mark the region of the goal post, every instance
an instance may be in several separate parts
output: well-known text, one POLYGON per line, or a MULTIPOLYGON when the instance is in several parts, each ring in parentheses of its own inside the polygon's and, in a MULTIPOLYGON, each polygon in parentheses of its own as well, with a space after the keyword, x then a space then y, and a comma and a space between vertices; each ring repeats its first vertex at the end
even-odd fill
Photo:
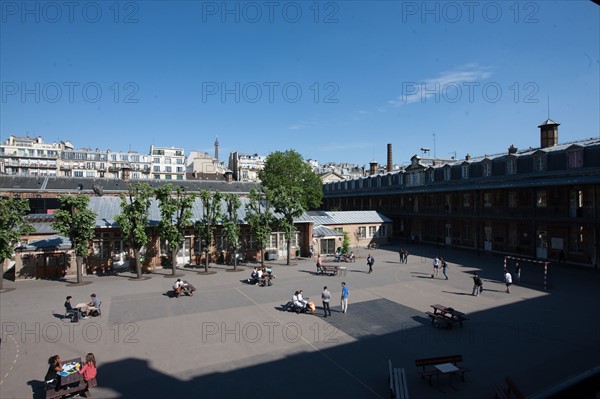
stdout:
POLYGON ((521 277, 520 275, 523 270, 527 276, 534 277, 534 279, 526 279, 536 284, 543 282, 543 286, 544 290, 547 290, 549 286, 549 270, 550 262, 511 256, 504 256, 504 269, 510 271, 513 276, 513 283, 521 284, 521 277), (527 268, 525 271, 523 268, 525 264, 530 264, 530 266, 539 266, 537 267, 527 268), (519 270, 518 275, 516 275, 515 270, 519 270))

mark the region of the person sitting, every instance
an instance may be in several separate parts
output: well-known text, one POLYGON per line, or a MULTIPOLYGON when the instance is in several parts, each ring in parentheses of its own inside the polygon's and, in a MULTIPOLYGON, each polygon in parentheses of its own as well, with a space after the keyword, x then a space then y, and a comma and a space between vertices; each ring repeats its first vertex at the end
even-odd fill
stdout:
POLYGON ((298 293, 298 302, 300 302, 301 303, 303 308, 305 308, 308 302, 303 297, 303 292, 301 289, 298 293))
POLYGON ((303 301, 302 303, 299 299, 299 296, 300 292, 298 291, 296 291, 292 297, 292 304, 294 305, 296 313, 299 313, 303 310, 304 306, 303 301))
POLYGON ((100 306, 100 302, 95 293, 91 293, 91 300, 87 305, 86 314, 85 318, 89 317, 94 311, 99 310, 100 306))
POLYGON ((247 282, 250 284, 255 284, 258 277, 257 267, 254 267, 251 273, 250 279, 249 277, 247 280, 247 282))
POLYGON ((72 297, 72 296, 67 296, 64 305, 66 312, 66 317, 72 316, 74 321, 79 319, 81 316, 80 310, 72 307, 70 301, 72 297))
POLYGON ((81 369, 78 367, 78 373, 83 375, 84 382, 86 386, 85 391, 87 391, 90 385, 90 381, 94 379, 97 375, 96 362, 95 357, 93 353, 88 353, 85 359, 85 363, 81 369))
POLYGON ((340 251, 336 251, 335 256, 335 262, 340 262, 341 258, 341 255, 340 251))
POLYGON ((46 384, 58 389, 60 385, 58 376, 58 372, 62 372, 62 362, 59 355, 54 355, 49 358, 48 363, 49 365, 48 370, 44 378, 46 384))
POLYGON ((183 282, 180 280, 182 279, 177 279, 177 281, 173 284, 172 289, 173 287, 173 294, 177 299, 183 290, 183 282))
POLYGON ((259 268, 258 270, 257 268, 257 274, 256 281, 255 285, 259 285, 261 281, 263 278, 263 269, 259 268))

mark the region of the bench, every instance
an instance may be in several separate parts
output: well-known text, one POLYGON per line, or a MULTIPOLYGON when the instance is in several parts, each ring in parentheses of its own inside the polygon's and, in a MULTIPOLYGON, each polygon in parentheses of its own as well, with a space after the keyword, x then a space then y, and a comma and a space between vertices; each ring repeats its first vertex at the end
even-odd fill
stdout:
POLYGON ((45 398, 48 399, 60 398, 67 395, 72 395, 79 394, 85 397, 92 397, 92 394, 88 391, 88 387, 93 387, 97 386, 97 382, 95 378, 94 378, 87 382, 87 383, 82 380, 80 384, 75 386, 66 387, 57 389, 50 384, 46 384, 46 393, 45 398))
POLYGON ((391 393, 391 397, 397 399, 409 399, 409 396, 407 387, 407 383, 405 374, 405 370, 402 368, 393 368, 392 365, 391 360, 388 360, 389 366, 389 380, 391 393))
POLYGON ((321 269, 320 274, 330 275, 331 276, 336 276, 338 273, 338 267, 336 266, 331 266, 321 265, 321 269))
POLYGON ((507 376, 503 383, 497 383, 495 386, 496 391, 495 392, 495 397, 498 399, 525 399, 525 396, 515 384, 511 379, 511 378, 507 376))
POLYGON ((463 361, 462 355, 452 355, 446 356, 432 358, 418 359, 415 360, 415 364, 417 368, 420 368, 419 372, 422 378, 427 377, 431 385, 431 377, 440 375, 440 371, 433 366, 449 363, 452 364, 458 368, 458 370, 452 373, 460 376, 462 381, 464 381, 464 374, 466 371, 470 371, 470 369, 465 368, 460 365, 463 361))

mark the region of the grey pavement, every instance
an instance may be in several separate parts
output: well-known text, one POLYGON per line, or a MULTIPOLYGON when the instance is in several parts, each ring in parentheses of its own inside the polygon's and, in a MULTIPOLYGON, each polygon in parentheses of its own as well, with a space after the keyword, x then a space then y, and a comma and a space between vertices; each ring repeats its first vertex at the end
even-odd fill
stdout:
POLYGON ((130 281, 131 275, 85 277, 92 283, 81 287, 58 281, 3 282, 16 290, 0 294, 1 345, 0 350, 0 398, 42 398, 39 388, 50 356, 58 353, 64 360, 94 352, 98 361, 98 387, 92 391, 95 398, 164 398, 184 396, 231 398, 294 398, 298 397, 356 398, 388 398, 388 360, 405 369, 411 398, 494 398, 494 385, 509 375, 526 394, 535 394, 565 379, 600 364, 600 273, 596 270, 553 266, 548 283, 553 287, 545 290, 542 265, 522 263, 522 285, 513 285, 510 294, 504 293, 502 258, 450 249, 402 245, 411 251, 408 264, 399 264, 398 245, 372 250, 356 249, 357 263, 340 263, 347 268, 346 276, 316 276, 314 260, 298 259, 289 266, 280 261, 269 262, 276 276, 272 287, 260 287, 242 282, 249 276, 252 265, 242 266, 242 272, 227 272, 232 267, 213 266, 214 275, 202 275, 191 269, 177 270, 198 289, 193 297, 170 298, 167 294, 174 280, 166 277, 170 270, 155 271, 144 281, 130 281), (442 378, 431 386, 417 374, 414 359, 462 353, 465 366, 471 369, 463 383, 442 378), (85 302, 93 291, 102 301, 103 316, 72 323, 61 320, 65 295, 73 295, 72 303, 85 302), (467 313, 470 320, 450 330, 434 328, 425 314, 436 302, 467 313), (299 288, 318 306, 316 314, 294 314, 280 309, 299 288), (432 277, 432 257, 441 254, 449 263, 449 280, 432 277), (332 293, 332 317, 323 318, 319 294, 326 284, 332 293), (350 290, 348 314, 339 312, 340 281, 346 281, 350 290), (473 270, 479 271, 485 285, 481 297, 471 296, 473 270), (372 274, 367 274, 366 256, 370 252, 376 259, 372 274))

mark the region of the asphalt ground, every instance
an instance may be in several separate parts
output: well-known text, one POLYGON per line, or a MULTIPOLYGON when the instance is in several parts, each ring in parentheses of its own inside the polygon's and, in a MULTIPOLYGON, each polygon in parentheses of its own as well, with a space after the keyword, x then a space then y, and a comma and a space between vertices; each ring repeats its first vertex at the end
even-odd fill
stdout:
POLYGON ((389 398, 388 359, 405 370, 411 398, 494 398, 494 385, 509 375, 525 394, 534 394, 600 364, 600 271, 553 264, 545 290, 543 265, 522 263, 522 283, 505 292, 502 257, 427 246, 403 246, 411 252, 407 264, 399 264, 398 245, 373 250, 353 249, 358 257, 356 263, 339 263, 348 268, 345 276, 317 276, 313 259, 293 259, 290 266, 281 261, 267 262, 276 276, 272 287, 260 287, 244 283, 253 265, 243 265, 240 272, 229 272, 232 266, 213 265, 214 274, 203 275, 192 269, 176 270, 198 289, 193 296, 170 298, 167 293, 175 279, 168 278, 170 270, 158 270, 143 281, 131 281, 128 272, 117 276, 87 276, 88 285, 78 286, 62 281, 4 281, 5 288, 16 288, 0 294, 0 314, 2 341, 0 348, 0 398, 43 398, 42 382, 50 355, 59 354, 64 360, 93 352, 98 362, 98 387, 91 389, 95 398, 169 398, 173 397, 236 398, 389 398), (461 354, 469 371, 464 382, 446 375, 430 384, 418 374, 414 359, 461 354), (88 300, 93 291, 102 302, 102 316, 73 323, 62 319, 65 296, 72 295, 74 304, 88 300), (462 328, 442 329, 434 327, 425 313, 432 304, 441 304, 466 313, 469 319, 462 328), (299 288, 318 306, 315 314, 298 314, 280 310, 299 288), (449 281, 442 276, 431 278, 433 256, 443 256, 449 264, 449 281), (332 293, 332 317, 324 318, 319 295, 326 284, 332 293), (482 296, 472 296, 472 271, 478 271, 485 284, 482 296), (350 288, 348 313, 340 313, 341 280, 350 288), (374 273, 367 274, 366 256, 370 252, 375 258, 374 273))

